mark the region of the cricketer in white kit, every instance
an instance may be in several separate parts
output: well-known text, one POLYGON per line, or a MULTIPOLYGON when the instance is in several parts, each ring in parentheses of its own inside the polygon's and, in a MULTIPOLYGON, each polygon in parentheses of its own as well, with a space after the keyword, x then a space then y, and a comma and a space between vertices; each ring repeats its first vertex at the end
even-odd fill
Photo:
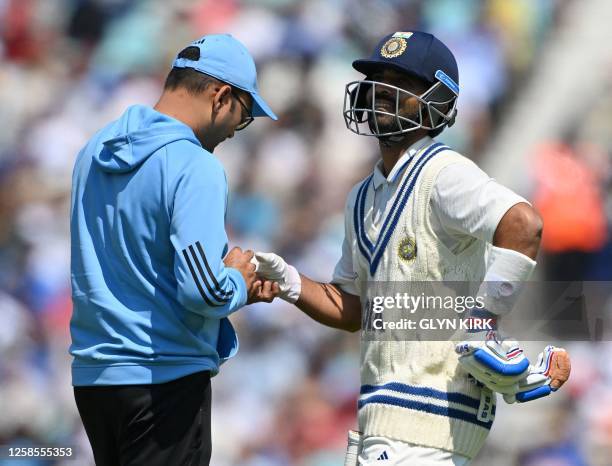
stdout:
MULTIPOLYGON (((471 161, 433 138, 454 122, 459 86, 458 68, 452 52, 440 41, 429 33, 400 31, 384 36, 369 58, 354 61, 353 67, 367 78, 346 85, 344 116, 348 128, 355 133, 377 137, 382 157, 371 174, 350 191, 345 211, 345 241, 331 283, 312 282, 274 253, 256 253, 259 274, 280 284, 280 297, 297 305, 305 313, 325 325, 351 331, 359 330, 373 296, 379 295, 383 283, 461 281, 481 284, 485 308, 481 315, 498 318, 509 312, 534 268, 542 230, 541 218, 527 201, 489 177, 471 161), (504 295, 495 292, 495 287, 504 285, 504 295)), ((570 370, 569 356, 563 349, 547 346, 536 364, 530 364, 517 342, 490 331, 461 336, 462 341, 425 341, 365 338, 361 336, 361 386, 358 407, 358 431, 350 432, 345 465, 374 464, 437 466, 466 466, 480 451, 495 418, 495 393, 501 393, 508 403, 529 401, 552 393, 568 379, 570 370)))

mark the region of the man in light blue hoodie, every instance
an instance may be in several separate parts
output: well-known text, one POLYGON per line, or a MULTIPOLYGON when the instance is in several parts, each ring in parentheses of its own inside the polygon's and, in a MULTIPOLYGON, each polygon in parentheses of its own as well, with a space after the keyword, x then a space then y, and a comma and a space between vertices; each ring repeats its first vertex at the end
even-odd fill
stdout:
POLYGON ((255 64, 244 46, 229 35, 208 35, 194 42, 177 56, 156 108, 138 105, 130 107, 120 118, 96 133, 78 155, 73 172, 71 214, 71 275, 74 310, 71 325, 73 365, 72 372, 76 403, 93 449, 96 465, 208 465, 210 460, 210 377, 218 373, 220 364, 237 353, 238 341, 228 316, 249 302, 272 300, 279 290, 274 282, 257 280, 251 252, 235 248, 226 255, 228 241, 224 226, 228 188, 222 164, 211 154, 216 146, 259 116, 277 118, 258 93, 255 64))

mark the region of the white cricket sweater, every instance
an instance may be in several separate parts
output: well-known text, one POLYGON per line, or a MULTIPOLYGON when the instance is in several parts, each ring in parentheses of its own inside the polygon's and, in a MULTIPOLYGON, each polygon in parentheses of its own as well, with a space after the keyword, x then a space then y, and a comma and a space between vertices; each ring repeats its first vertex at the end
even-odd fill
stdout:
MULTIPOLYGON (((459 365, 452 341, 374 341, 362 337, 361 354, 361 392, 359 400, 359 427, 364 436, 381 436, 429 447, 442 449, 473 458, 481 448, 492 424, 494 406, 490 422, 483 422, 476 417, 481 400, 481 390, 459 365)), ((368 212, 372 207, 374 193, 370 176, 356 186, 349 197, 349 205, 353 212, 352 259, 362 303, 386 292, 394 294, 401 282, 450 281, 466 281, 478 283, 484 278, 487 242, 476 238, 460 252, 452 252, 439 240, 430 222, 430 199, 434 182, 440 170, 451 164, 472 162, 441 144, 432 142, 422 149, 407 162, 396 194, 380 232, 367 222, 368 212)))

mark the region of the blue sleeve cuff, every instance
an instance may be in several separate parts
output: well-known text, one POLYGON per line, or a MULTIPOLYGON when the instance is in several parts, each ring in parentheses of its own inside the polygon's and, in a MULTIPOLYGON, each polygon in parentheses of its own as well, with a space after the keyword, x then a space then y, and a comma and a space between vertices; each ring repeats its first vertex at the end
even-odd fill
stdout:
POLYGON ((227 275, 230 280, 234 283, 235 289, 231 312, 233 312, 246 305, 248 297, 248 292, 247 288, 246 283, 241 273, 236 269, 230 267, 226 267, 227 275))

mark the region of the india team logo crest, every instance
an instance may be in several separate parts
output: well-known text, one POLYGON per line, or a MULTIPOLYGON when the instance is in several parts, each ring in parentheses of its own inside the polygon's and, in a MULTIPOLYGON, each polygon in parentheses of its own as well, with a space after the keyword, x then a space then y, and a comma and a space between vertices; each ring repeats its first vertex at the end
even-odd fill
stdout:
POLYGON ((407 237, 400 241, 398 249, 398 255, 402 260, 406 261, 410 261, 416 258, 417 251, 417 247, 416 242, 413 238, 407 237))
POLYGON ((403 54, 405 50, 407 45, 407 40, 403 37, 392 37, 383 45, 380 52, 383 57, 388 58, 394 58, 399 56, 403 54))

